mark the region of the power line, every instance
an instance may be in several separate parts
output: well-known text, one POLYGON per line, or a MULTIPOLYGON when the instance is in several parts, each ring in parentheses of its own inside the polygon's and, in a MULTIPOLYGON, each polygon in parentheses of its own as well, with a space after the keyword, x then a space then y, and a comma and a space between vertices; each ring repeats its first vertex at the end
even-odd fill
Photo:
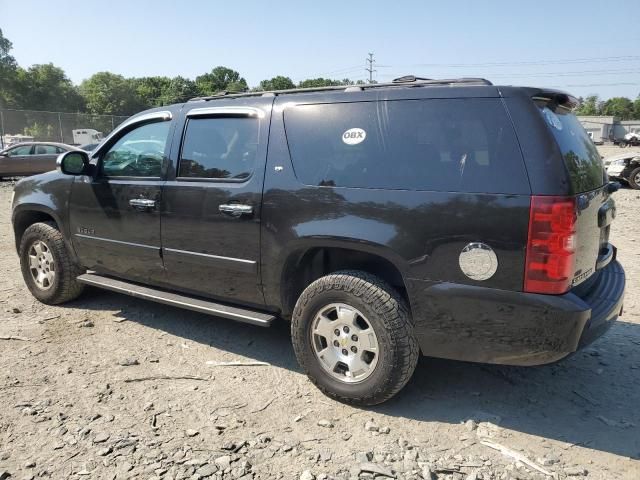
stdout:
POLYGON ((457 64, 445 64, 429 63, 415 64, 400 66, 398 67, 412 67, 429 66, 433 67, 437 66, 442 67, 458 68, 475 67, 500 67, 516 65, 518 66, 531 65, 544 65, 567 64, 581 63, 602 62, 610 62, 631 61, 640 60, 640 56, 609 56, 607 57, 575 58, 570 59, 548 60, 527 61, 515 62, 491 62, 479 63, 457 64))
MULTIPOLYGON (((577 75, 584 76, 594 76, 620 74, 635 74, 640 73, 640 69, 636 68, 632 69, 621 69, 617 70, 613 69, 572 71, 566 72, 557 72, 507 73, 504 72, 487 75, 492 78, 499 77, 507 78, 516 77, 521 77, 526 78, 530 77, 567 76, 573 76, 577 75)), ((383 77, 394 77, 398 74, 382 74, 383 77)), ((435 74, 431 73, 431 75, 437 77, 450 75, 448 74, 435 74)))
POLYGON ((373 69, 373 66, 375 62, 373 53, 368 53, 368 58, 366 59, 367 65, 367 66, 364 71, 367 71, 369 75, 369 83, 373 83, 373 73, 378 71, 373 69))

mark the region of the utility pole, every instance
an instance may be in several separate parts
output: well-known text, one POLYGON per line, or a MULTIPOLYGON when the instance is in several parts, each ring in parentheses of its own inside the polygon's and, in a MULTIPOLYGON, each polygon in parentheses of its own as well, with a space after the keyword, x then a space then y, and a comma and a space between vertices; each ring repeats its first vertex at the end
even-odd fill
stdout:
POLYGON ((373 68, 375 61, 373 57, 375 55, 372 53, 368 53, 368 58, 366 59, 367 65, 368 66, 364 69, 369 73, 369 83, 373 83, 373 73, 377 71, 373 68))

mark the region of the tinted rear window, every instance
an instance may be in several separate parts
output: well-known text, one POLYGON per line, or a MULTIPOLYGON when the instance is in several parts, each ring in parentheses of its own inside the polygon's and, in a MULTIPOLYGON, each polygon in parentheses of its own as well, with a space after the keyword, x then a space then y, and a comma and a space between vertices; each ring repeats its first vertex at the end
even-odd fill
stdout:
POLYGON ((586 131, 575 115, 568 109, 561 106, 555 106, 542 102, 538 102, 539 109, 555 139, 559 147, 569 174, 572 190, 577 193, 589 191, 601 187, 604 183, 604 166, 596 147, 586 131))
POLYGON ((515 134, 500 99, 478 99, 432 99, 305 105, 290 107, 285 110, 285 126, 295 171, 300 181, 308 185, 321 186, 498 193, 531 193, 515 134))

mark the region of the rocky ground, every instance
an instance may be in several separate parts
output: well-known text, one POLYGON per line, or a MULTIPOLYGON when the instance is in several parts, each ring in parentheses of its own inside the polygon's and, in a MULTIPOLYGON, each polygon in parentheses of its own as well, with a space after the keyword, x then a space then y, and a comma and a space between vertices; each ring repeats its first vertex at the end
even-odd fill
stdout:
POLYGON ((21 279, 10 226, 11 181, 0 183, 0 448, 0 479, 67 478, 114 479, 341 479, 374 478, 470 480, 572 478, 637 480, 640 476, 640 326, 637 214, 640 209, 640 192, 624 189, 616 194, 619 212, 612 236, 628 275, 625 314, 616 326, 590 347, 555 365, 532 368, 489 366, 423 358, 412 381, 394 400, 376 408, 358 409, 328 400, 309 383, 296 364, 285 322, 265 330, 90 288, 78 301, 57 308, 43 305, 31 298, 21 279))

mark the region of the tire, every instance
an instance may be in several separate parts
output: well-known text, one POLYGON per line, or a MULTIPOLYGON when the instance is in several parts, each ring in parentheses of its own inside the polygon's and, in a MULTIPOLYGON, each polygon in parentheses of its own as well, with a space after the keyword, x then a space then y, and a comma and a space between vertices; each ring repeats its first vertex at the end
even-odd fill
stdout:
POLYGON ((637 167, 631 171, 628 177, 628 183, 631 188, 636 189, 640 189, 640 167, 637 167))
POLYGON ((340 271, 316 280, 305 289, 295 305, 291 328, 294 350, 298 361, 311 381, 324 393, 335 400, 354 405, 376 405, 389 399, 401 390, 410 379, 418 362, 419 348, 414 332, 409 310, 404 300, 393 288, 377 277, 361 271, 340 271), (341 369, 347 365, 338 361, 338 367, 330 372, 320 359, 317 351, 326 345, 326 352, 335 345, 334 356, 342 348, 342 359, 353 358, 343 355, 358 344, 359 352, 354 354, 357 364, 369 361, 369 370, 360 380, 350 379, 341 369), (355 335, 349 338, 335 337, 330 344, 325 337, 315 334, 319 325, 331 315, 323 313, 332 310, 336 304, 345 307, 336 307, 334 324, 329 323, 328 337, 339 331, 342 336, 342 318, 337 317, 339 311, 348 313, 344 318, 356 311, 352 324, 359 324, 353 331, 360 333, 365 332, 356 342, 348 343, 355 335), (377 354, 366 351, 368 342, 377 343, 377 354), (376 340, 371 341, 371 330, 376 340), (362 329, 366 324, 370 330, 362 329))
POLYGON ((27 286, 31 292, 40 302, 51 305, 67 302, 77 298, 83 291, 84 285, 77 281, 77 276, 83 273, 82 269, 76 265, 68 251, 62 235, 53 222, 40 222, 29 226, 25 231, 21 239, 19 251, 22 275, 27 286), (41 258, 42 262, 37 262, 39 269, 32 268, 31 258, 41 258), (39 272, 43 273, 44 280, 40 284, 34 276, 39 272))

